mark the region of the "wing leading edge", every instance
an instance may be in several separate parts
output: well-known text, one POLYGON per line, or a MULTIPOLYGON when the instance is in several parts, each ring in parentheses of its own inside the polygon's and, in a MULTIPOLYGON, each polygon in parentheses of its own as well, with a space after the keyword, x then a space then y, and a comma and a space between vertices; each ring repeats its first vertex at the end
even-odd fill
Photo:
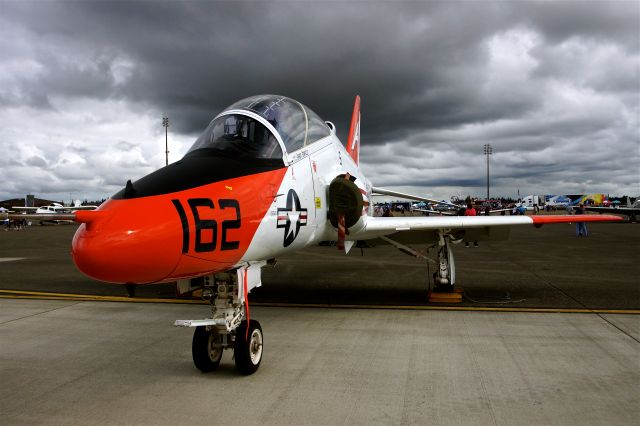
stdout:
POLYGON ((350 239, 369 239, 400 232, 435 230, 447 230, 481 228, 520 225, 528 225, 541 226, 545 224, 608 221, 620 221, 621 217, 610 215, 535 215, 531 216, 471 216, 425 217, 416 216, 404 217, 367 217, 362 231, 350 236, 350 239))

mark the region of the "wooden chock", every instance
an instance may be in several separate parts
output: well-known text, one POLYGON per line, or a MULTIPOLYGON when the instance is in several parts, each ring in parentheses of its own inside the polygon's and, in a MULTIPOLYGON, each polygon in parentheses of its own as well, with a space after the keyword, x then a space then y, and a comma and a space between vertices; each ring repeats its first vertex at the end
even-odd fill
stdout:
POLYGON ((429 294, 428 301, 432 303, 461 303, 462 299, 463 289, 461 288, 456 288, 451 292, 440 292, 430 291, 429 294))

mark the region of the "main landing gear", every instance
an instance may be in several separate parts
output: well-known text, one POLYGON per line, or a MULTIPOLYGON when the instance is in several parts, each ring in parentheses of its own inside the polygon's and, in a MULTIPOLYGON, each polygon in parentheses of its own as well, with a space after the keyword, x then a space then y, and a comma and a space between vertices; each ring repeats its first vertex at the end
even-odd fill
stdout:
POLYGON ((462 241, 462 239, 456 239, 450 234, 442 231, 438 233, 438 247, 437 251, 438 263, 438 269, 434 274, 435 292, 453 292, 455 283, 455 265, 453 253, 449 243, 458 243, 462 241))
POLYGON ((233 349, 235 365, 240 374, 249 375, 257 371, 262 360, 264 339, 262 329, 258 321, 248 318, 248 314, 246 293, 253 287, 259 285, 259 265, 254 265, 230 273, 220 273, 204 277, 203 283, 202 298, 209 301, 211 305, 211 318, 202 320, 177 320, 174 325, 195 328, 192 342, 192 355, 195 366, 203 372, 210 372, 216 370, 219 366, 225 349, 233 349), (249 281, 253 281, 253 285, 249 288, 249 281), (257 267, 257 280, 254 267, 257 267))
MULTIPOLYGON (((434 284, 435 284, 434 292, 443 293, 450 293, 454 292, 455 278, 455 269, 454 256, 450 244, 457 244, 463 241, 463 235, 454 235, 448 230, 439 230, 436 235, 437 253, 437 262, 438 267, 437 271, 433 273, 434 284)), ((430 258, 410 247, 393 240, 390 238, 383 236, 379 238, 391 244, 401 251, 411 256, 421 258, 431 262, 435 262, 430 258)))

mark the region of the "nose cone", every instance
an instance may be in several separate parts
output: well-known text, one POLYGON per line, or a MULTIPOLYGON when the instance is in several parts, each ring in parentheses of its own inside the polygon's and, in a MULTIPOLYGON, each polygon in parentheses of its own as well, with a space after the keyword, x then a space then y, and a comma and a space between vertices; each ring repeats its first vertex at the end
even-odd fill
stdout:
POLYGON ((97 280, 119 284, 129 283, 142 284, 162 281, 174 270, 180 258, 182 231, 179 223, 164 214, 169 212, 149 210, 150 205, 136 207, 135 202, 109 200, 100 209, 106 213, 95 221, 81 224, 74 237, 72 247, 72 255, 74 262, 80 271, 97 280))

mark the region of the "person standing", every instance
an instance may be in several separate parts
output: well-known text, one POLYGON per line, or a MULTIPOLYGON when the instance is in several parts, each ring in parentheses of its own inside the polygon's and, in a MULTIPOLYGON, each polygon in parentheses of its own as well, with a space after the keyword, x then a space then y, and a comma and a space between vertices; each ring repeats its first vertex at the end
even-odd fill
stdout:
MULTIPOLYGON (((477 216, 477 212, 476 210, 471 203, 468 203, 464 213, 464 216, 477 216)), ((478 245, 477 241, 474 241, 474 247, 478 247, 478 245)), ((469 243, 467 242, 465 242, 465 247, 469 247, 469 243)))
POLYGON ((565 205, 566 212, 569 216, 570 215, 573 213, 573 206, 572 208, 571 203, 567 203, 566 207, 565 205))
MULTIPOLYGON (((588 236, 588 232, 587 227, 585 222, 576 222, 576 235, 579 237, 583 236, 586 237, 588 236)), ((584 215, 585 213, 585 208, 584 204, 580 204, 578 208, 575 210, 575 214, 578 215, 584 215)))
POLYGON ((473 206, 472 204, 468 204, 464 214, 466 216, 475 216, 477 215, 477 211, 476 210, 473 206))

